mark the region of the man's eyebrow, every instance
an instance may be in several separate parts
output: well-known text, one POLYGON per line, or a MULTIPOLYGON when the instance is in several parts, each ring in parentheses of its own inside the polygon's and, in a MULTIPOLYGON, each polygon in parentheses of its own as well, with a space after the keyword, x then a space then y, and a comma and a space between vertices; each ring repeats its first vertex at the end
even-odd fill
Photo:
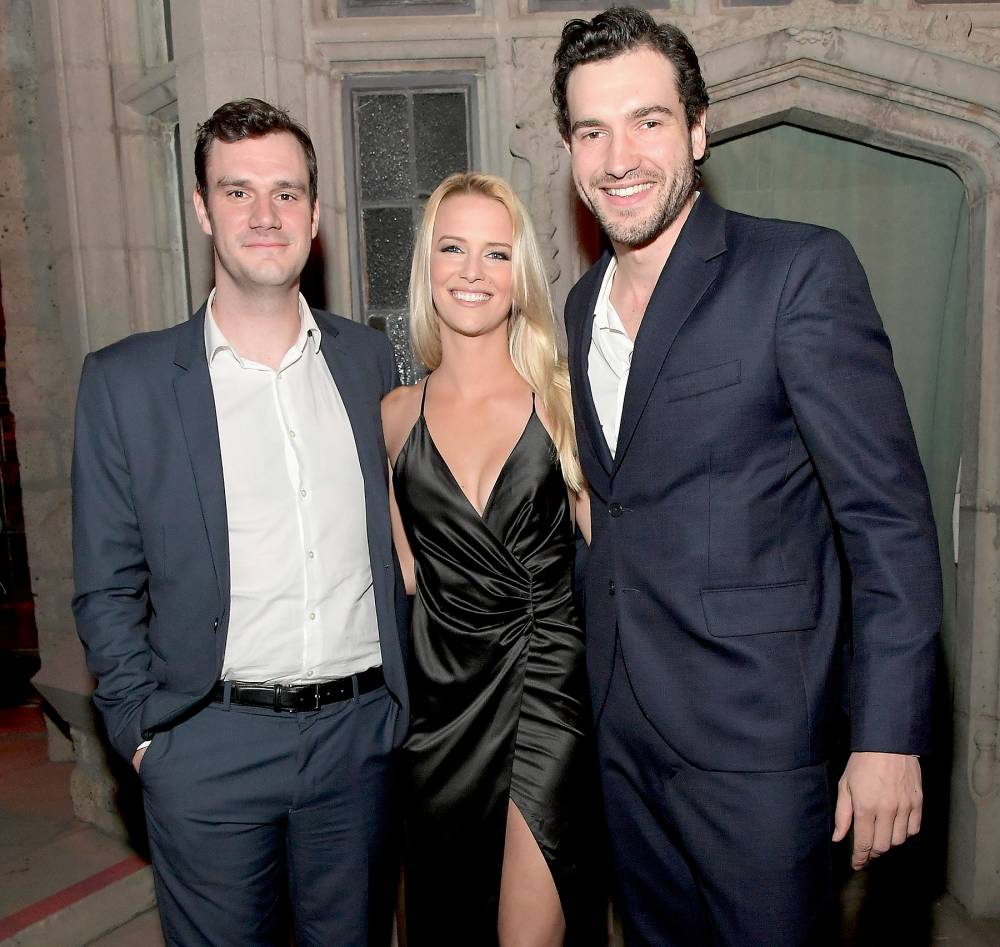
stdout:
POLYGON ((573 123, 570 130, 572 134, 583 128, 601 128, 605 124, 596 119, 582 119, 573 123))
MULTIPOLYGON (((659 114, 673 117, 675 113, 669 106, 658 104, 651 104, 634 109, 625 115, 626 119, 632 121, 659 114)), ((571 125, 571 135, 579 130, 604 127, 606 123, 594 118, 578 120, 571 125)))
MULTIPOLYGON (((217 180, 216 186, 221 187, 227 187, 248 188, 252 186, 248 179, 223 176, 217 180)), ((302 182, 291 180, 282 179, 272 182, 271 187, 280 190, 287 190, 306 191, 306 186, 302 182)))
POLYGON ((653 104, 640 107, 627 114, 627 118, 633 120, 645 118, 651 115, 662 114, 672 116, 676 113, 670 107, 663 105, 653 104))

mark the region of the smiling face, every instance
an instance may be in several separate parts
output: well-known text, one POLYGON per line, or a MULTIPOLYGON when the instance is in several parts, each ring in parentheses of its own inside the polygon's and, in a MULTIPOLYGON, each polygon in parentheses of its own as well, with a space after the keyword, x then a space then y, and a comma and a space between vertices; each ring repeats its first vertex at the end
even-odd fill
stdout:
POLYGON ((511 258, 514 238, 511 215, 501 201, 478 194, 456 193, 445 198, 437 209, 430 250, 430 280, 432 297, 442 337, 449 332, 469 337, 486 335, 505 328, 511 309, 513 274, 511 258))
POLYGON ((213 240, 215 255, 215 283, 221 290, 228 286, 243 290, 288 289, 296 286, 318 228, 318 205, 311 205, 308 192, 309 172, 303 148, 291 133, 280 132, 230 143, 217 140, 211 143, 206 165, 206 196, 195 190, 194 203, 201 228, 213 240))
POLYGON ((667 230, 690 205, 695 185, 695 161, 704 155, 706 142, 704 114, 690 129, 679 97, 675 67, 660 53, 645 46, 616 57, 578 66, 570 73, 566 90, 571 134, 565 146, 570 150, 574 180, 581 198, 589 207, 613 243, 627 247, 645 246, 667 230))

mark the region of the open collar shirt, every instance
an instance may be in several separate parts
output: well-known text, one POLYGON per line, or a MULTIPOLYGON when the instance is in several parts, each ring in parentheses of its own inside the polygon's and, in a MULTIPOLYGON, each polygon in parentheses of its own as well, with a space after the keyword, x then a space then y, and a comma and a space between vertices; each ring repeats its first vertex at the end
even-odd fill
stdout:
POLYGON ((367 532, 363 477, 352 429, 342 398, 321 351, 323 337, 305 300, 299 295, 300 333, 276 370, 241 356, 227 340, 213 317, 214 290, 206 306, 205 341, 218 423, 228 519, 231 586, 230 615, 222 678, 248 682, 308 683, 350 675, 381 663, 367 532))

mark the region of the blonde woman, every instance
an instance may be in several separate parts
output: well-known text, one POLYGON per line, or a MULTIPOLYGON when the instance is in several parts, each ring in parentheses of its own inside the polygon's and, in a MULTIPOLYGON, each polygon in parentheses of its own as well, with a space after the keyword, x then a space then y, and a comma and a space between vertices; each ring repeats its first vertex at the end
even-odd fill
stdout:
POLYGON ((537 244, 526 210, 506 182, 493 176, 465 172, 445 179, 428 201, 416 244, 410 281, 411 328, 415 352, 431 373, 421 384, 393 391, 383 402, 383 420, 394 491, 395 540, 410 592, 415 594, 410 680, 413 726, 402 756, 408 778, 406 880, 408 947, 455 944, 535 947, 606 942, 593 865, 600 849, 581 623, 572 598, 573 540, 572 503, 582 490, 565 365, 557 353, 552 308, 537 244))

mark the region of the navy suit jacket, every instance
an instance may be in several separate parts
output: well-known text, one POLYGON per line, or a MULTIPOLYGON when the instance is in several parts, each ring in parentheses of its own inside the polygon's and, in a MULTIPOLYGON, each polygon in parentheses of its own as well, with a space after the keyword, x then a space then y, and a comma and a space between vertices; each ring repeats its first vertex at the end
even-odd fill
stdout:
MULTIPOLYGON (((86 357, 78 395, 72 477, 75 592, 73 607, 88 666, 98 681, 94 700, 103 714, 111 744, 128 760, 141 742, 205 698, 220 676, 231 609, 227 512, 216 412, 206 353, 203 306, 189 321, 170 329, 132 336, 86 357)), ((387 465, 380 419, 380 399, 397 381, 391 345, 382 334, 343 318, 312 310, 322 334, 321 350, 343 399, 355 437, 364 483, 368 538, 383 666, 388 688, 400 706, 397 739, 405 732, 409 712, 404 672, 406 606, 391 542, 387 489, 387 465)))
POLYGON ((592 498, 593 535, 586 575, 588 666, 595 712, 600 713, 610 679, 616 630, 638 703, 666 741, 693 764, 709 770, 776 771, 824 762, 831 752, 831 730, 847 695, 852 750, 927 752, 930 696, 941 610, 940 565, 927 487, 891 353, 862 268, 848 242, 836 232, 809 225, 754 218, 726 211, 703 193, 696 202, 653 292, 636 339, 615 457, 609 453, 596 413, 586 370, 595 303, 610 258, 606 255, 573 287, 565 310, 579 450, 592 498))

